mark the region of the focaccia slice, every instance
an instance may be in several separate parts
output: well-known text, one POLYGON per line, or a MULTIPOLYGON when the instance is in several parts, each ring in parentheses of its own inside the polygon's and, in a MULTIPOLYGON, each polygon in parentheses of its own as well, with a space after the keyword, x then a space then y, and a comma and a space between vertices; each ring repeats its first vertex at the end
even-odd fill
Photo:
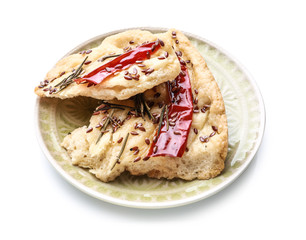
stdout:
POLYGON ((90 119, 90 125, 79 128, 64 138, 62 145, 67 151, 71 158, 73 164, 86 168, 98 178, 105 182, 112 181, 123 172, 127 171, 134 175, 147 175, 154 178, 165 178, 169 179, 178 178, 187 180, 198 179, 208 179, 219 175, 224 167, 224 162, 227 154, 228 138, 227 123, 224 104, 221 93, 213 76, 200 53, 190 42, 187 37, 177 30, 170 30, 173 47, 182 64, 187 67, 192 89, 193 99, 193 111, 192 122, 188 137, 186 149, 182 157, 157 156, 148 158, 149 151, 159 127, 158 118, 161 114, 162 106, 168 101, 166 82, 154 88, 146 91, 143 96, 155 120, 151 121, 147 115, 135 114, 135 98, 125 101, 112 102, 113 104, 131 106, 123 109, 113 108, 107 110, 107 104, 99 107, 90 119), (108 118, 110 122, 105 129, 100 125, 104 125, 108 118))
MULTIPOLYGON (((178 74, 180 70, 179 62, 172 47, 171 33, 169 32, 158 34, 153 34, 147 31, 137 30, 131 30, 113 35, 104 39, 102 43, 96 48, 85 50, 79 53, 73 54, 62 59, 47 73, 45 80, 41 82, 39 86, 35 88, 35 92, 38 96, 45 97, 69 98, 77 96, 85 96, 105 100, 117 99, 122 100, 143 92, 156 86, 164 82, 174 79, 178 74), (75 82, 75 79, 81 78, 91 73, 111 61, 113 61, 122 54, 130 54, 146 44, 156 42, 143 60, 136 60, 129 66, 125 67, 118 64, 112 69, 117 71, 111 74, 98 84, 94 84, 84 81, 79 84, 75 82)), ((110 71, 110 68, 104 70, 110 71)))

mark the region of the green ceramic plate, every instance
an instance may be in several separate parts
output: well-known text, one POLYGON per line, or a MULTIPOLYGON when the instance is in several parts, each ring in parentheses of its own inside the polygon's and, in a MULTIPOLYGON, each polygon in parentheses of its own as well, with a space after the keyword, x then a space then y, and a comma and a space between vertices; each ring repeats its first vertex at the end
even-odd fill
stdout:
MULTIPOLYGON (((39 142, 47 158, 60 174, 72 184, 84 192, 99 199, 116 204, 130 207, 145 208, 160 208, 173 207, 188 204, 208 197, 223 189, 231 183, 245 170, 252 160, 260 145, 264 131, 265 119, 265 113, 263 101, 259 90, 254 81, 242 66, 227 53, 219 47, 204 39, 189 33, 185 33, 202 54, 216 79, 221 90, 225 103, 228 120, 229 134, 229 151, 226 161, 226 166, 221 175, 213 179, 188 181, 179 180, 161 180, 132 176, 128 174, 123 174, 112 183, 104 183, 98 180, 85 170, 72 165, 65 150, 61 148, 60 144, 65 135, 80 126, 87 124, 97 101, 91 98, 79 97, 65 100, 38 98, 36 106, 37 132, 39 142)), ((67 55, 97 46, 107 36, 124 31, 120 30, 98 36, 89 40, 70 51, 67 55)), ((166 29, 156 28, 141 28, 155 32, 167 31, 166 29)))

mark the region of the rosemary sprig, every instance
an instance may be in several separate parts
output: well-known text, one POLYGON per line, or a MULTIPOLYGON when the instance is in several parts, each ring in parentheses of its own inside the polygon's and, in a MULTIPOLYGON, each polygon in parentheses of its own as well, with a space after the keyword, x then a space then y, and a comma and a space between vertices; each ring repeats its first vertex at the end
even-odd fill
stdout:
POLYGON ((112 109, 111 113, 109 115, 106 119, 101 129, 101 132, 96 142, 96 144, 97 144, 103 135, 107 127, 110 122, 110 118, 111 119, 114 112, 114 109, 112 109))
POLYGON ((156 137, 158 137, 160 133, 161 129, 164 116, 166 105, 164 105, 161 112, 160 119, 159 123, 158 130, 156 137))
POLYGON ((150 109, 148 105, 145 100, 143 92, 141 95, 141 99, 143 103, 146 113, 147 112, 149 119, 153 119, 153 117, 150 111, 150 109))
POLYGON ((108 55, 101 58, 100 61, 102 62, 107 59, 110 58, 114 57, 118 57, 122 55, 123 54, 115 54, 113 55, 108 55))
POLYGON ((98 108, 95 110, 94 111, 94 112, 98 112, 103 110, 116 109, 124 110, 124 108, 120 107, 106 105, 106 106, 98 108))
POLYGON ((141 114, 141 115, 144 120, 144 116, 142 110, 141 112, 141 107, 140 94, 137 94, 134 98, 134 102, 136 115, 141 114))
POLYGON ((117 157, 116 156, 116 160, 111 168, 112 171, 113 169, 118 162, 119 164, 120 158, 126 146, 127 140, 129 136, 129 134, 128 132, 124 140, 120 151, 117 157))
POLYGON ((145 116, 144 109, 144 105, 141 97, 141 93, 138 100, 140 104, 140 109, 141 115, 144 121, 145 121, 145 117, 143 116, 145 116))
POLYGON ((102 104, 108 105, 112 107, 120 107, 133 109, 133 107, 127 105, 119 104, 110 103, 102 101, 102 104))
POLYGON ((88 57, 89 56, 86 56, 82 63, 79 66, 74 72, 67 77, 65 78, 60 82, 53 87, 59 87, 59 89, 54 93, 57 93, 61 91, 67 87, 72 83, 73 83, 73 79, 74 79, 78 78, 83 69, 82 68, 82 67, 86 61, 88 57))
POLYGON ((135 105, 135 109, 136 113, 139 113, 142 117, 145 122, 145 114, 147 114, 149 118, 149 119, 153 119, 153 117, 150 111, 150 109, 146 102, 144 98, 144 94, 142 92, 141 94, 137 94, 134 98, 135 105))

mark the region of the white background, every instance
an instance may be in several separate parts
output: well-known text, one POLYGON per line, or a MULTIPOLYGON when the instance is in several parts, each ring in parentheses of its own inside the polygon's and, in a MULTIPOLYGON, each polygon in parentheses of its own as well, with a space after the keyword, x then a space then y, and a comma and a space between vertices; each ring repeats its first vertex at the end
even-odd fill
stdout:
POLYGON ((1 125, 0 218, 0 239, 226 239, 305 239, 306 189, 305 172, 306 162, 305 151, 306 67, 305 55, 306 51, 306 16, 303 1, 178 1, 132 1, 76 1, 0 1, 1 43, 0 47, 1 79, 1 125), (204 37, 225 49, 241 62, 249 71, 258 84, 264 98, 267 114, 266 131, 260 150, 246 172, 225 190, 205 200, 182 207, 156 210, 133 209, 117 206, 97 200, 81 192, 64 180, 51 165, 40 150, 34 131, 34 108, 36 97, 33 90, 56 61, 75 46, 92 37, 117 29, 140 26, 172 27, 204 37))

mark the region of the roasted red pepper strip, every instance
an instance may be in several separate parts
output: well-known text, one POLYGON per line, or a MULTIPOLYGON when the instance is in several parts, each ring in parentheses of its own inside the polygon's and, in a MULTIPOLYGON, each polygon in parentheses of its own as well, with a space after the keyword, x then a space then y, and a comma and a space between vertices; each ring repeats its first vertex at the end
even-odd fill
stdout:
POLYGON ((91 72, 80 78, 73 80, 77 83, 81 83, 86 82, 93 84, 100 84, 103 80, 117 72, 128 68, 132 65, 136 63, 136 61, 140 61, 142 60, 149 59, 151 54, 155 53, 160 47, 160 43, 158 39, 157 41, 144 44, 119 56, 112 60, 102 65, 91 72))
POLYGON ((184 61, 180 61, 181 63, 181 72, 177 78, 171 83, 167 82, 169 99, 170 99, 170 103, 168 105, 168 122, 174 122, 175 124, 171 124, 167 131, 167 121, 165 117, 163 120, 163 124, 159 136, 156 136, 157 140, 152 142, 149 151, 148 156, 151 157, 161 156, 178 157, 182 157, 186 148, 189 133, 192 121, 193 113, 193 103, 191 87, 189 75, 184 61))

